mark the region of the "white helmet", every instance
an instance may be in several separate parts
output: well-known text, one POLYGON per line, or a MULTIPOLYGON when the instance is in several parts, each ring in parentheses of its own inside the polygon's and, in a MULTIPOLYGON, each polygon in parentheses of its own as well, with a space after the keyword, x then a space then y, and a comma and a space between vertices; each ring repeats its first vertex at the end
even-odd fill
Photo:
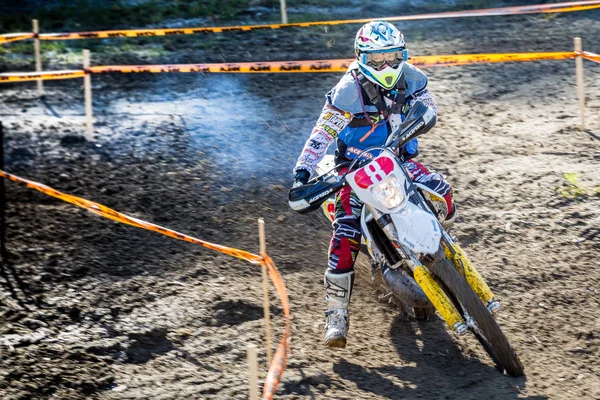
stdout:
POLYGON ((396 84, 402 73, 404 63, 408 58, 408 53, 405 47, 405 43, 404 38, 401 32, 389 22, 381 21, 376 21, 365 24, 358 32, 355 41, 355 51, 359 67, 362 73, 371 81, 387 89, 392 89, 396 84))

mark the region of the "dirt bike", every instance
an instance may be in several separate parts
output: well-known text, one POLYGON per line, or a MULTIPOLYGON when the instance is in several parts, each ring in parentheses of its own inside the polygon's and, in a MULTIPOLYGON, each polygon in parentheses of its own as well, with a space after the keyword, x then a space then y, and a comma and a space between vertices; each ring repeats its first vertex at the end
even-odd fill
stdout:
POLYGON ((374 276, 379 276, 391 295, 404 304, 413 308, 416 315, 435 309, 453 331, 460 335, 472 332, 495 363, 497 369, 515 377, 523 375, 523 366, 495 319, 493 314, 499 311, 500 305, 487 285, 456 241, 443 226, 448 213, 445 200, 425 186, 413 181, 401 155, 403 147, 426 127, 435 125, 435 113, 421 102, 417 102, 397 130, 389 136, 384 146, 366 149, 351 161, 334 166, 332 156, 320 163, 318 169, 319 175, 305 184, 291 188, 289 195, 289 204, 296 212, 305 213, 322 207, 330 214, 333 195, 348 184, 364 204, 361 217, 362 234, 372 262, 374 276))

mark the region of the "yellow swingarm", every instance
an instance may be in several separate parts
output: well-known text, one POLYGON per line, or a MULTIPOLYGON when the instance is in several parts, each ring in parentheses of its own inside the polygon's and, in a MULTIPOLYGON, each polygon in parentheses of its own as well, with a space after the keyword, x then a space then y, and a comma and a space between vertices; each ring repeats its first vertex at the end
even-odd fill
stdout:
POLYGON ((451 247, 444 245, 444 251, 447 258, 452 261, 458 270, 465 278, 470 286, 486 305, 494 296, 490 289, 476 269, 472 265, 464 252, 458 244, 452 244, 451 247))
POLYGON ((458 327, 464 324, 464 320, 460 315, 449 298, 432 276, 425 266, 421 265, 417 265, 413 271, 413 275, 417 283, 422 289, 436 309, 449 326, 455 331, 458 327))

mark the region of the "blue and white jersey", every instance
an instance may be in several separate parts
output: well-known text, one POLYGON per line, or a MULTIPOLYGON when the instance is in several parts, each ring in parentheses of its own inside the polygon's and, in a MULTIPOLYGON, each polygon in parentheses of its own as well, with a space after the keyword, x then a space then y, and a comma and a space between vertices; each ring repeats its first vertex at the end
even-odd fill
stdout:
MULTIPOLYGON (((319 161, 324 157, 330 144, 336 140, 338 151, 345 153, 339 155, 351 160, 363 150, 375 146, 383 146, 390 132, 398 127, 414 103, 418 100, 422 101, 437 113, 437 108, 427 88, 427 78, 423 72, 408 63, 404 63, 403 72, 405 83, 405 93, 404 106, 388 116, 387 120, 382 118, 376 106, 369 103, 365 103, 359 83, 352 73, 358 66, 355 61, 350 66, 348 71, 331 91, 326 95, 327 101, 316 124, 299 157, 294 171, 302 169, 306 170, 313 174, 319 161), (365 113, 370 117, 373 123, 351 124, 351 121, 361 120, 365 121, 365 113)), ((416 139, 405 147, 406 151, 410 154, 416 154, 418 146, 416 139)), ((394 102, 393 96, 384 96, 387 105, 392 106, 394 102)))

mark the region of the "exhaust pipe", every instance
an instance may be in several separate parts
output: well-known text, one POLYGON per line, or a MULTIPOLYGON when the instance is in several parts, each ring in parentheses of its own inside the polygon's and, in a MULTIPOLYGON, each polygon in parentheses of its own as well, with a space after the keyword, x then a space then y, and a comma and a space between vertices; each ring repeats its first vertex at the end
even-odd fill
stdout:
POLYGON ((382 275, 384 281, 391 292, 403 303, 410 306, 419 308, 432 307, 431 303, 426 295, 413 278, 412 278, 404 271, 400 269, 394 270, 387 268, 385 272, 382 275))

